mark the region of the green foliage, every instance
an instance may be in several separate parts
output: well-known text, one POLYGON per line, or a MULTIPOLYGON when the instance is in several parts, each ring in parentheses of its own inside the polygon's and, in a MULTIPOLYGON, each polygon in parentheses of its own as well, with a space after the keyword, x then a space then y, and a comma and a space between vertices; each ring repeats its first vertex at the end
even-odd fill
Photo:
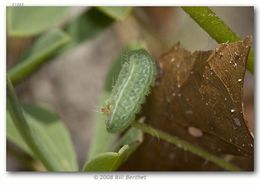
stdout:
POLYGON ((113 171, 118 169, 131 154, 141 143, 143 139, 143 135, 141 131, 137 129, 132 128, 127 131, 127 132, 122 138, 117 145, 117 147, 123 146, 124 147, 120 148, 118 152, 109 152, 101 153, 91 158, 85 165, 83 169, 85 171, 91 172, 100 171, 113 171))
POLYGON ((130 128, 117 142, 114 147, 115 151, 119 149, 120 149, 120 147, 124 146, 124 145, 137 143, 138 144, 142 142, 143 140, 143 132, 140 130, 136 128, 130 128))
POLYGON ((219 43, 224 43, 228 41, 230 42, 234 42, 240 40, 240 38, 213 12, 210 8, 206 7, 182 7, 184 11, 190 15, 194 21, 196 21, 207 33, 219 43))
POLYGON ((123 7, 125 6, 115 7, 110 6, 108 7, 98 7, 99 10, 103 12, 107 15, 116 20, 122 20, 126 18, 130 13, 132 9, 131 7, 123 7))
MULTIPOLYGON (((66 129, 58 118, 51 112, 44 108, 32 106, 24 106, 22 111, 17 104, 10 106, 7 115, 7 134, 8 138, 26 152, 36 159, 40 160, 48 170, 57 171, 70 171, 77 170, 77 166, 74 152, 66 129), (13 113, 11 107, 18 112, 13 113), (33 129, 33 133, 29 132, 33 129)), ((130 8, 124 8, 120 10, 116 8, 103 11, 97 8, 92 8, 81 16, 74 19, 71 23, 67 25, 65 29, 69 35, 60 30, 51 31, 38 38, 30 50, 21 58, 20 62, 8 71, 8 75, 13 83, 18 83, 35 71, 39 66, 45 62, 51 57, 59 52, 61 48, 66 49, 73 47, 88 39, 92 38, 112 24, 115 19, 121 19, 129 13, 130 8), (114 10, 117 17, 111 17, 106 15, 111 14, 114 10)), ((55 24, 53 23, 58 23, 64 15, 66 8, 34 8, 26 7, 24 8, 8 8, 8 32, 10 36, 30 36, 35 35, 47 30, 55 24), (20 23, 20 18, 27 19, 24 23, 20 23), (54 19, 48 19, 52 15, 54 19), (60 17, 54 14, 57 13, 60 17), (28 25, 32 23, 35 25, 28 25), (38 23, 42 24, 37 26, 38 23), (48 22, 45 20, 51 20, 48 22)), ((106 152, 110 149, 111 151, 112 144, 117 136, 107 133, 105 128, 103 116, 99 114, 98 118, 98 123, 102 123, 102 125, 97 125, 97 133, 90 151, 90 158, 102 152, 106 152)), ((133 147, 124 147, 120 152, 118 164, 120 164, 121 158, 133 147)), ((104 91, 102 100, 107 99, 109 92, 104 91)))
POLYGON ((35 71, 40 65, 44 63, 59 49, 63 46, 69 41, 69 37, 63 31, 59 30, 55 30, 47 33, 42 36, 38 39, 36 41, 34 44, 21 61, 8 71, 8 74, 11 80, 14 84, 19 82, 20 81, 21 81, 35 71))
POLYGON ((69 35, 71 38, 71 42, 66 45, 65 49, 68 49, 74 47, 82 42, 90 39, 94 37, 98 34, 103 31, 113 23, 113 19, 112 19, 101 12, 95 8, 91 8, 91 9, 87 11, 83 14, 81 16, 77 17, 73 20, 66 26, 65 30, 69 35))
MULTIPOLYGON (((23 80, 31 74, 50 58, 58 53, 76 46, 81 43, 94 37, 107 28, 115 21, 120 21, 126 18, 130 14, 132 7, 94 7, 80 15, 65 26, 65 32, 60 30, 56 30, 45 33, 38 38, 31 48, 15 66, 8 71, 7 94, 7 135, 8 139, 30 155, 41 162, 48 171, 78 171, 75 152, 67 129, 57 115, 50 111, 46 108, 33 105, 26 105, 20 106, 14 91, 12 83, 14 84, 23 80)), ((98 113, 95 131, 92 140, 88 156, 89 157, 83 169, 85 171, 113 171, 118 169, 136 149, 143 141, 143 131, 153 136, 156 136, 170 143, 177 145, 181 144, 181 147, 209 160, 228 170, 239 170, 237 167, 187 142, 176 137, 142 124, 134 124, 134 128, 130 128, 120 139, 118 134, 112 134, 107 132, 105 125, 105 119, 102 113, 98 113), (115 139, 119 139, 117 143, 115 139)), ((68 8, 64 7, 9 7, 7 10, 7 28, 8 36, 15 37, 28 37, 35 36, 58 26, 64 17, 68 8)), ((183 7, 183 10, 189 14, 210 36, 220 43, 237 41, 241 39, 208 7, 183 7)), ((116 80, 122 65, 120 57, 124 57, 124 52, 114 63, 107 75, 106 82, 100 100, 101 105, 104 105, 104 101, 109 97, 115 80, 116 80)), ((250 50, 248 68, 253 73, 254 66, 253 62, 254 58, 253 50, 250 50)), ((133 49, 138 49, 144 47, 143 43, 136 42, 128 47, 126 51, 133 49)))
POLYGON ((79 44, 96 36, 107 28, 112 25, 112 23, 116 20, 121 20, 126 18, 129 14, 132 8, 128 7, 92 7, 81 15, 82 16, 77 17, 73 20, 66 26, 65 30, 69 35, 71 38, 71 42, 67 44, 64 48, 65 50, 68 49, 72 48, 79 44))
MULTIPOLYGON (((190 15, 193 20, 196 21, 199 26, 203 29, 214 39, 219 43, 232 42, 234 42, 240 40, 240 37, 227 26, 222 19, 217 16, 210 8, 206 7, 182 7, 182 8, 186 13, 190 15)), ((248 69, 252 74, 254 70, 254 63, 253 50, 252 48, 249 55, 248 64, 248 69)))
POLYGON ((249 53, 247 67, 249 71, 253 74, 254 72, 254 52, 253 48, 251 48, 249 53))
POLYGON ((27 37, 36 35, 48 30, 49 29, 55 26, 59 23, 61 22, 67 12, 68 8, 64 7, 8 7, 7 12, 7 26, 8 34, 9 36, 22 37, 27 37))
MULTIPOLYGON (((27 120, 31 130, 34 131, 35 135, 39 140, 39 146, 45 146, 44 148, 49 151, 50 158, 54 159, 57 163, 60 171, 77 171, 77 165, 75 153, 70 138, 68 131, 64 125, 59 119, 57 115, 46 108, 32 105, 23 105, 25 119, 27 120)), ((8 111, 7 116, 7 135, 8 139, 14 143, 23 150, 29 154, 36 159, 37 159, 30 148, 26 143, 23 138, 19 133, 19 132, 16 128, 11 116, 8 111)))
POLYGON ((91 172, 102 171, 112 171, 117 170, 117 169, 126 159, 130 148, 127 144, 120 149, 118 153, 112 152, 107 152, 99 154, 89 161, 84 167, 83 171, 91 172))
POLYGON ((77 166, 75 154, 70 138, 69 134, 63 123, 58 119, 57 115, 42 107, 32 106, 27 105, 21 108, 13 91, 10 82, 8 88, 8 95, 7 128, 7 135, 9 140, 10 140, 26 152, 36 159, 40 160, 48 171, 77 171, 77 166))

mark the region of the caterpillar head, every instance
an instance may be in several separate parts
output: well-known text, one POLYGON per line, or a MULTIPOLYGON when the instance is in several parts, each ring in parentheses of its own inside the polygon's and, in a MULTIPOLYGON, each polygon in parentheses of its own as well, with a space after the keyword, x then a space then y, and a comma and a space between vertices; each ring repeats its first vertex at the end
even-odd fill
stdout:
POLYGON ((104 107, 101 108, 101 112, 105 115, 107 116, 111 113, 112 107, 111 103, 106 104, 104 107))

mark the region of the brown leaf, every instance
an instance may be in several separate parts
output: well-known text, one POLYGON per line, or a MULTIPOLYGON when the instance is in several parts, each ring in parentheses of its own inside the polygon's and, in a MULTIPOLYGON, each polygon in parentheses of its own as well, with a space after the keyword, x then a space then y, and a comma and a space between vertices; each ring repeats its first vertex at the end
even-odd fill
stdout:
MULTIPOLYGON (((166 53, 162 55, 158 61, 158 73, 156 83, 144 107, 142 114, 146 118, 145 123, 171 134, 179 137, 205 149, 219 156, 223 156, 227 154, 246 157, 252 165, 253 157, 253 137, 248 129, 243 115, 242 98, 243 83, 246 69, 246 63, 251 44, 251 37, 235 43, 223 44, 218 48, 213 51, 197 51, 192 53, 184 49, 178 43, 174 46, 166 53)), ((125 165, 122 169, 135 170, 220 170, 221 169, 199 157, 167 143, 146 135, 144 142, 141 146, 125 165), (206 161, 207 166, 204 166, 206 161)))

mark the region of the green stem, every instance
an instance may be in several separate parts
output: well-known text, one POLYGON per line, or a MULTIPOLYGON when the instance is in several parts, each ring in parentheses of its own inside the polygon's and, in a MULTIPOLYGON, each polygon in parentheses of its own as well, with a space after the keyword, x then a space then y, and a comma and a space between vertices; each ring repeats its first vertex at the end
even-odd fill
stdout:
POLYGON ((70 39, 63 31, 59 30, 55 30, 55 31, 50 32, 40 37, 34 44, 30 50, 28 57, 23 60, 19 62, 13 67, 9 69, 7 73, 11 80, 13 84, 16 84, 20 82, 29 76, 38 69, 42 65, 47 62, 52 57, 56 55, 58 50, 63 46, 68 43, 70 39))
POLYGON ((55 171, 55 166, 54 168, 50 162, 49 162, 42 149, 38 147, 38 146, 33 136, 29 126, 23 114, 23 110, 19 104, 17 97, 16 97, 14 89, 10 79, 7 76, 7 108, 14 122, 15 126, 26 143, 30 148, 35 156, 39 158, 39 160, 43 163, 46 168, 47 169, 51 171, 55 171))
MULTIPOLYGON (((192 19, 214 39, 219 43, 231 42, 235 42, 240 40, 240 37, 227 26, 222 19, 217 16, 210 8, 206 7, 182 7, 183 10, 188 14, 189 14, 192 19)), ((254 70, 254 53, 252 48, 249 55, 247 67, 249 71, 253 74, 254 70)))
POLYGON ((175 136, 170 135, 164 132, 153 128, 145 124, 141 123, 133 123, 132 126, 141 130, 146 133, 151 135, 152 136, 157 137, 168 142, 177 146, 178 147, 191 152, 212 162, 225 169, 225 170, 234 171, 240 171, 241 169, 234 165, 210 153, 201 148, 179 138, 175 136))

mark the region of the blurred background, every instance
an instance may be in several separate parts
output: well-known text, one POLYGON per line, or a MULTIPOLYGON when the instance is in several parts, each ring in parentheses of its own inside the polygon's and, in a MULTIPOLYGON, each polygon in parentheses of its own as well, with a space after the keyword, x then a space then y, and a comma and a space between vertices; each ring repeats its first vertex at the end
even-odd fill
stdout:
MULTIPOLYGON (((157 58, 177 42, 180 42, 183 47, 191 51, 200 50, 209 50, 216 47, 217 43, 205 32, 184 12, 178 7, 135 7, 122 19, 114 19, 113 16, 108 16, 98 9, 94 7, 67 7, 63 12, 60 19, 53 25, 47 31, 60 27, 69 33, 73 33, 79 37, 73 37, 73 43, 61 52, 50 59, 28 78, 16 86, 16 90, 20 100, 26 103, 41 103, 48 104, 60 117, 69 129, 75 149, 80 168, 84 164, 92 137, 95 123, 95 117, 96 111, 100 108, 99 101, 99 97, 104 85, 106 75, 113 62, 119 57, 122 50, 132 42, 138 40, 142 40, 155 58, 157 58)), ((233 31, 243 38, 249 35, 254 35, 254 7, 211 7, 215 12, 219 16, 230 26, 233 31)), ((39 35, 33 34, 24 36, 12 34, 7 34, 7 69, 11 68, 22 58, 24 53, 30 48, 39 35)), ((30 170, 34 167, 40 166, 27 155, 21 151, 13 144, 7 140, 7 170, 11 171, 20 170, 30 170)), ((244 102, 245 116, 248 122, 249 128, 253 131, 254 91, 254 80, 252 75, 247 72, 244 87, 244 102)), ((28 27, 32 26, 28 23, 28 27)))

